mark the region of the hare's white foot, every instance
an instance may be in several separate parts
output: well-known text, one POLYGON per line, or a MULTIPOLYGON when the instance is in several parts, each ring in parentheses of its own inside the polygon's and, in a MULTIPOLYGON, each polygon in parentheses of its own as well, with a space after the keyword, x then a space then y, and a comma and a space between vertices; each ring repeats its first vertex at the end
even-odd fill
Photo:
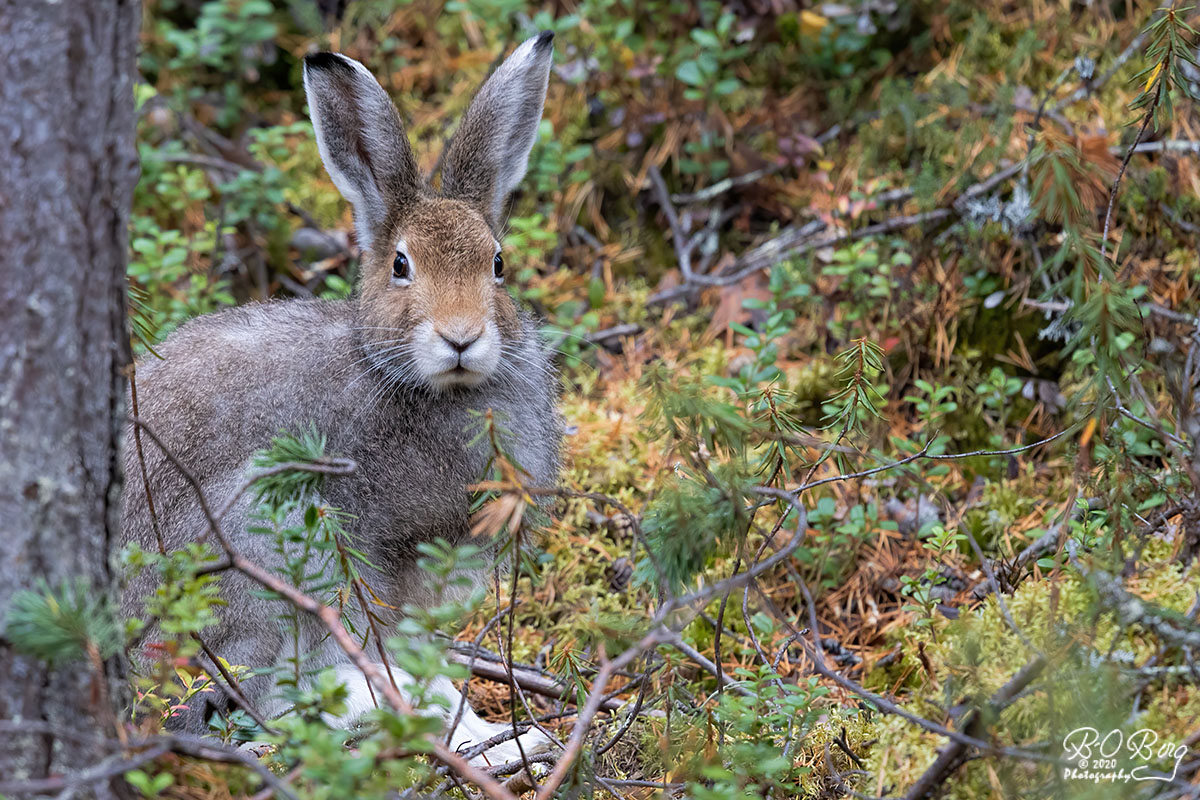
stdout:
MULTIPOLYGON (((520 749, 516 739, 510 738, 489 748, 472 761, 478 766, 496 766, 506 763, 520 761, 522 748, 526 757, 545 752, 551 747, 551 740, 537 728, 532 728, 516 737, 520 740, 520 749)), ((482 720, 468 706, 464 711, 463 719, 452 738, 452 747, 459 751, 465 751, 502 733, 511 732, 511 724, 495 723, 482 720), (468 725, 468 715, 472 718, 468 725)), ((545 772, 545 764, 530 764, 536 777, 545 772)))
MULTIPOLYGON (((353 664, 342 664, 334 668, 338 678, 347 688, 346 713, 336 717, 328 714, 327 723, 337 727, 351 727, 366 713, 376 707, 376 702, 364 676, 353 664)), ((450 739, 450 748, 457 752, 464 752, 500 734, 511 731, 511 724, 488 722, 477 715, 469 704, 464 704, 461 717, 450 739)), ((430 683, 428 695, 440 696, 448 702, 448 708, 436 705, 426 709, 425 713, 442 716, 447 726, 455 720, 461 700, 461 694, 447 678, 436 678, 430 683)), ((521 752, 514 738, 508 738, 473 758, 472 763, 480 767, 493 766, 520 760, 521 752)), ((547 751, 551 744, 550 739, 535 727, 520 735, 520 743, 526 756, 547 751)), ((412 677, 392 666, 391 673, 405 699, 411 700, 412 677)), ((540 774, 542 765, 532 765, 535 775, 540 774)), ((383 666, 376 664, 376 669, 383 671, 383 666)))

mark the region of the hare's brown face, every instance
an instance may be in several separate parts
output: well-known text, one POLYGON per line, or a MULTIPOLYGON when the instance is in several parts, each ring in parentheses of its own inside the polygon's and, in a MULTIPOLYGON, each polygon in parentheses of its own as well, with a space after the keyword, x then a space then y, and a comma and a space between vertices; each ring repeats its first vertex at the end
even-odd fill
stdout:
POLYGON ((305 57, 305 88, 319 151, 333 182, 354 207, 358 243, 365 257, 359 285, 359 317, 372 364, 397 382, 416 382, 437 389, 481 384, 500 372, 519 373, 515 346, 509 351, 514 363, 505 363, 505 344, 515 342, 521 329, 515 306, 503 286, 503 259, 495 233, 506 199, 524 176, 540 119, 552 61, 552 32, 546 31, 523 42, 484 83, 469 106, 443 158, 440 196, 425 184, 393 102, 361 63, 337 54, 319 53, 305 57))
POLYGON ((416 201, 396 226, 392 248, 377 247, 368 258, 361 288, 367 338, 384 359, 395 352, 399 357, 391 360, 407 369, 409 377, 437 389, 477 385, 492 377, 500 366, 505 340, 511 341, 520 329, 515 306, 504 286, 503 258, 497 241, 482 214, 465 201, 431 197, 416 201))

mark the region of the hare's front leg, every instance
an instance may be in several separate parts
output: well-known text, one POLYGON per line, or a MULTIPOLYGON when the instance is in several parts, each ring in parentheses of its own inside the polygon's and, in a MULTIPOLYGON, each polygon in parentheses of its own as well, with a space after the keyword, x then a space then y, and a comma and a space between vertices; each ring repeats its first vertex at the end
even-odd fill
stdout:
MULTIPOLYGON (((340 727, 351 727, 368 712, 376 707, 376 700, 362 672, 352 664, 342 664, 335 668, 337 679, 347 687, 347 712, 329 721, 340 727)), ((457 752, 464 752, 475 746, 511 729, 510 725, 488 722, 477 715, 469 703, 465 703, 462 715, 450 738, 450 747, 457 752)), ((448 709, 436 704, 426 712, 442 716, 447 727, 454 721, 462 695, 447 678, 441 677, 433 680, 430 687, 432 695, 442 697, 450 704, 448 709)), ((471 760, 475 765, 485 767, 520 760, 521 754, 516 741, 511 738, 489 748, 471 760)), ((519 737, 526 756, 546 751, 550 745, 549 739, 537 729, 531 729, 519 737)), ((391 674, 405 699, 411 700, 415 679, 392 665, 391 674)), ((382 674, 388 674, 383 664, 374 664, 375 668, 382 674)))

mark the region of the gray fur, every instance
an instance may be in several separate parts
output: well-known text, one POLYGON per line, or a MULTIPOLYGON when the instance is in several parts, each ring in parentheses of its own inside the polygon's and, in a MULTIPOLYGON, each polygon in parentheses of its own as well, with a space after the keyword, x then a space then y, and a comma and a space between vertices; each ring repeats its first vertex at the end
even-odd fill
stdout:
POLYGON ((501 220, 505 201, 523 178, 542 114, 550 70, 553 62, 552 32, 546 31, 520 45, 483 85, 468 108, 446 152, 442 174, 442 189, 445 195, 471 201, 483 207, 494 228, 501 220))
MULTIPOLYGON (((367 372, 353 301, 288 301, 246 306, 197 318, 178 329, 159 349, 162 361, 149 356, 138 365, 139 413, 175 455, 199 477, 212 506, 220 506, 244 480, 251 455, 281 431, 313 423, 328 438, 327 452, 351 458, 359 465, 354 474, 326 479, 322 500, 355 516, 350 525, 356 544, 380 570, 364 572, 368 584, 389 605, 426 602, 430 595, 415 564, 417 543, 439 537, 458 544, 469 538, 467 485, 482 478, 489 453, 486 444, 468 448, 469 409, 493 409, 512 435, 507 444, 538 485, 552 485, 557 476, 560 428, 551 368, 532 320, 525 318, 522 339, 505 346, 540 365, 540 371, 522 370, 520 380, 497 379, 479 387, 439 393, 418 385, 383 387, 378 372, 367 372)), ((277 617, 282 610, 251 596, 252 586, 239 574, 223 576, 221 626, 205 636, 215 651, 232 663, 265 667, 288 655, 277 617)), ((193 490, 152 443, 143 438, 143 452, 164 543, 169 552, 204 533, 208 527, 193 490)), ((131 432, 126 433, 125 470, 129 478, 123 506, 124 538, 150 550, 157 548, 131 432)), ((244 497, 221 523, 240 553, 268 567, 278 562, 266 537, 248 533, 250 503, 244 497)), ((153 576, 143 575, 130 583, 123 606, 127 615, 138 614, 142 599, 153 587, 153 576)), ((342 658, 330 645, 315 663, 333 664, 342 658)), ((314 624, 306 628, 310 653, 323 635, 314 624)), ((266 700, 251 680, 246 690, 257 702, 266 700)))
MULTIPOLYGON (((137 367, 138 412, 175 456, 197 475, 212 506, 219 508, 245 479, 252 454, 280 432, 312 424, 327 437, 327 453, 352 458, 358 466, 354 474, 326 478, 321 500, 352 515, 349 527, 357 546, 378 569, 363 568, 364 578, 381 600, 394 607, 428 602, 431 594, 416 563, 418 544, 439 537, 458 544, 469 540, 468 485, 482 479, 491 449, 487 442, 470 445, 471 410, 493 410, 507 432, 505 445, 537 485, 552 485, 558 476, 561 423, 556 407, 558 380, 534 319, 522 313, 503 332, 500 368, 478 386, 456 386, 440 391, 419 380, 403 380, 403 372, 373 369, 381 334, 365 321, 383 300, 360 295, 345 301, 290 300, 248 305, 197 318, 182 326, 137 367)), ((346 128, 364 120, 324 98, 324 91, 340 92, 359 75, 357 69, 323 58, 321 68, 306 68, 306 84, 314 114, 319 115, 323 158, 361 217, 385 214, 367 224, 368 231, 387 230, 388 215, 400 213, 408 191, 411 151, 395 142, 376 148, 382 135, 358 139, 346 128), (367 159, 354 141, 366 142, 367 159), (381 152, 397 162, 376 159, 381 152)), ((220 624, 204 634, 209 646, 230 663, 259 667, 274 665, 292 653, 279 619, 283 607, 256 598, 249 580, 231 571, 222 576, 220 624)), ((208 527, 192 488, 145 436, 142 449, 159 525, 168 552, 204 534, 208 527)), ((125 437, 124 466, 128 480, 123 502, 123 540, 158 549, 131 429, 125 437)), ((270 568, 279 561, 267 537, 249 533, 251 501, 244 496, 222 521, 222 528, 243 555, 270 568)), ((314 621, 304 619, 300 645, 314 666, 346 664, 345 658, 314 621)), ((267 679, 250 679, 243 687, 249 699, 268 714, 283 711, 267 679)), ((123 612, 137 616, 154 584, 151 574, 131 580, 123 597, 123 612)), ((204 709, 198 705, 176 723, 197 732, 204 730, 204 709)), ((392 124, 387 113, 376 116, 376 129, 392 124)), ((151 628, 142 641, 152 641, 159 634, 151 628)))

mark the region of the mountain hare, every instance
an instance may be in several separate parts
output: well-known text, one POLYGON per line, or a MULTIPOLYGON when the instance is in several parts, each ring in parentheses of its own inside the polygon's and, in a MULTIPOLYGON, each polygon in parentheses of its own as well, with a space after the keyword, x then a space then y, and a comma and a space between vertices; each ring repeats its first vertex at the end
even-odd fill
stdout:
MULTIPOLYGON (((557 478, 561 424, 556 408, 557 378, 533 318, 518 310, 506 287, 499 239, 505 201, 524 175, 543 107, 552 59, 552 33, 547 31, 522 43, 478 90, 444 156, 440 192, 423 182, 396 107, 363 65, 339 54, 319 53, 304 59, 304 84, 321 158, 339 191, 352 204, 362 263, 355 296, 343 301, 291 300, 248 305, 197 318, 181 327, 137 367, 139 415, 199 480, 215 508, 232 495, 248 474, 251 456, 281 431, 313 425, 327 437, 328 451, 356 461, 354 474, 326 477, 321 500, 350 514, 355 544, 378 569, 361 569, 370 588, 389 606, 428 602, 431 594, 416 563, 418 544, 439 537, 455 543, 469 538, 468 485, 483 478, 490 452, 488 444, 471 445, 471 410, 494 410, 508 433, 506 447, 537 485, 552 485, 557 478)), ((220 625, 204 634, 211 649, 231 663, 266 668, 292 655, 293 641, 278 619, 281 609, 254 596, 258 587, 237 572, 223 576, 220 625)), ((144 436, 144 454, 157 525, 169 551, 208 531, 193 488, 144 436)), ((349 725, 375 704, 366 682, 314 620, 301 619, 300 646, 312 666, 333 666, 349 688, 350 710, 340 722, 349 725)), ((130 429, 125 448, 124 538, 152 550, 159 546, 130 429)), ((279 564, 270 541, 247 532, 252 508, 244 495, 222 519, 222 528, 244 556, 268 567, 279 564)), ((450 741, 455 748, 480 743, 507 727, 483 721, 467 707, 450 741)), ((250 702, 269 715, 285 710, 266 678, 250 678, 241 685, 250 702)), ((123 603, 126 614, 137 615, 154 577, 143 575, 130 582, 123 603)), ((193 708, 177 724, 198 733, 206 729, 206 709, 193 708)), ((515 742, 509 741, 486 753, 490 764, 517 758, 515 742)), ((450 720, 460 695, 446 679, 434 688, 451 702, 450 720)), ((534 730, 521 739, 527 754, 545 739, 534 730)))

